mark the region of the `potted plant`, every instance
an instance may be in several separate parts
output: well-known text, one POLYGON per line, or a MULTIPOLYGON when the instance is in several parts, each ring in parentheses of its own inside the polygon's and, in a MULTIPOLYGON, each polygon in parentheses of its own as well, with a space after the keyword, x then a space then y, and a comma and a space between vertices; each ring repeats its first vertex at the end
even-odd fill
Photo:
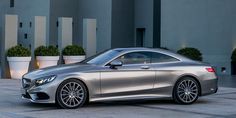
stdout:
POLYGON ((177 51, 177 53, 178 53, 189 58, 193 60, 200 61, 202 61, 202 56, 201 52, 197 49, 196 48, 186 47, 188 48, 184 48, 177 51))
POLYGON ((31 60, 31 54, 30 50, 21 46, 17 45, 18 46, 15 46, 11 48, 7 51, 7 59, 9 63, 10 72, 11 78, 16 79, 21 79, 24 74, 28 72, 29 64, 31 60))
POLYGON ((58 63, 59 57, 59 53, 60 55, 58 48, 54 46, 41 46, 37 48, 36 48, 34 53, 35 53, 36 58, 38 67, 40 68, 44 68, 52 66, 56 66, 58 63))
POLYGON ((236 49, 234 49, 231 56, 231 73, 232 75, 236 75, 236 49))
POLYGON ((65 64, 68 64, 80 62, 85 59, 85 52, 83 48, 79 46, 75 45, 70 45, 66 47, 65 47, 62 52, 64 61, 65 61, 65 64))

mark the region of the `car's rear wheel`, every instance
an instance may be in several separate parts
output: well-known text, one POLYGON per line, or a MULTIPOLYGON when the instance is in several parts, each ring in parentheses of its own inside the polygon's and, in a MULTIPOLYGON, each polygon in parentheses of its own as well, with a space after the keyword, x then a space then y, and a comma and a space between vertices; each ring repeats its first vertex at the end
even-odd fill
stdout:
POLYGON ((176 83, 176 84, 173 91, 173 97, 176 102, 182 104, 191 104, 195 102, 198 98, 199 96, 200 88, 196 80, 190 77, 185 77, 181 79, 176 83))
POLYGON ((85 85, 80 81, 76 79, 68 79, 70 80, 65 80, 65 81, 61 83, 57 90, 56 97, 57 104, 62 108, 72 109, 77 108, 83 106, 86 101, 87 97, 87 91, 85 85))

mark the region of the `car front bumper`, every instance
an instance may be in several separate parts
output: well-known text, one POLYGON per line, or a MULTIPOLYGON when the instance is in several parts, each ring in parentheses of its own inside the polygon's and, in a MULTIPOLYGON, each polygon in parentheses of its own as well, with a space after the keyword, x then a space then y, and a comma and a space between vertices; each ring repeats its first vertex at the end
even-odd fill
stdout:
POLYGON ((21 88, 21 94, 23 99, 26 99, 32 101, 30 102, 39 103, 55 103, 56 93, 57 89, 57 85, 56 85, 52 83, 49 83, 41 86, 37 86, 33 85, 27 88, 21 88))

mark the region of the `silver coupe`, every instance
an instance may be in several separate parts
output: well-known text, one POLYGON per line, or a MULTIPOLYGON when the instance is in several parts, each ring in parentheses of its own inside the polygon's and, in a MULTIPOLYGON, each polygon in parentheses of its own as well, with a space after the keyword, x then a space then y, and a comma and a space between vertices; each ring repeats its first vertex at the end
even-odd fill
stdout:
POLYGON ((22 97, 36 103, 56 103, 63 108, 77 108, 83 106, 86 102, 101 101, 112 101, 146 99, 169 98, 181 104, 190 104, 195 102, 199 96, 202 96, 216 93, 218 88, 217 83, 217 77, 213 68, 208 64, 191 60, 178 54, 163 49, 143 48, 118 48, 105 51, 96 55, 86 59, 80 63, 52 67, 41 69, 25 74, 22 79, 22 97))

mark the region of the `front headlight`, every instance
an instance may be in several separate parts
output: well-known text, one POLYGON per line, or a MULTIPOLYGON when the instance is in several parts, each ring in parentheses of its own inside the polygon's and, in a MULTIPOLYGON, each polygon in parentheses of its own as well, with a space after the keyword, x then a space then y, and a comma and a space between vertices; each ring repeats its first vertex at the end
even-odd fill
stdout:
POLYGON ((52 82, 56 77, 56 75, 52 75, 54 76, 48 76, 37 79, 36 79, 35 83, 37 87, 38 86, 46 84, 52 82))

